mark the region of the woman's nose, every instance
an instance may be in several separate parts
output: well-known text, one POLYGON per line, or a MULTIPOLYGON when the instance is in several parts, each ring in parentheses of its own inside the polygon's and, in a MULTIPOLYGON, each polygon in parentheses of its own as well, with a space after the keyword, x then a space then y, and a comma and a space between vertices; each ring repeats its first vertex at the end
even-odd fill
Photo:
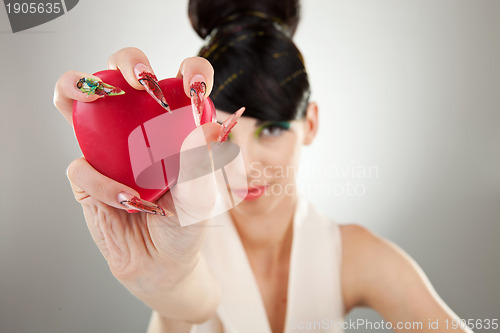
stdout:
POLYGON ((255 145, 250 138, 246 138, 240 135, 232 135, 230 141, 231 143, 236 145, 239 147, 241 154, 243 158, 246 174, 249 175, 252 167, 258 159, 258 153, 256 149, 255 145))

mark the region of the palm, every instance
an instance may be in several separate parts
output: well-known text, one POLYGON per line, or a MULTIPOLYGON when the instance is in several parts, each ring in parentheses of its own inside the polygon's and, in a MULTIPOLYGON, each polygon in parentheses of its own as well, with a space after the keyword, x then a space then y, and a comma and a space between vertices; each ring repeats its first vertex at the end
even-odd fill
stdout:
MULTIPOLYGON (((111 207, 89 197, 84 206, 84 214, 89 229, 96 244, 107 261, 111 271, 118 279, 125 283, 132 278, 135 283, 139 282, 139 286, 133 286, 147 289, 161 283, 174 283, 178 277, 168 272, 168 268, 173 264, 191 265, 201 245, 204 229, 198 225, 180 227, 176 217, 167 217, 142 213, 129 214, 125 211, 111 207)), ((167 209, 172 209, 170 192, 167 192, 158 202, 167 209)))

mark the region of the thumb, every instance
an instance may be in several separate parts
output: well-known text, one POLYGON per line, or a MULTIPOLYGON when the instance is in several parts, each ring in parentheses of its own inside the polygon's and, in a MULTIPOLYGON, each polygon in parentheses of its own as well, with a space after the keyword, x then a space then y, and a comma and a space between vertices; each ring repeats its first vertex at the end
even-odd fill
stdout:
POLYGON ((216 180, 214 172, 214 163, 210 143, 216 141, 221 127, 215 123, 206 123, 192 131, 186 138, 181 146, 179 174, 175 185, 170 191, 180 225, 183 226, 188 225, 206 220, 210 218, 217 201, 217 191, 216 180))

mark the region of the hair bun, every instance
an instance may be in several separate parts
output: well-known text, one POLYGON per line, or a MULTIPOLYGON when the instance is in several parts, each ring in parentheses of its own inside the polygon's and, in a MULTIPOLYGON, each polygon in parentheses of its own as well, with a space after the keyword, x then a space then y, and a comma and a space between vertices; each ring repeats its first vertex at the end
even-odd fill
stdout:
POLYGON ((192 25, 197 34, 204 39, 215 29, 218 29, 225 25, 241 21, 245 21, 249 18, 264 20, 270 22, 279 27, 288 35, 292 37, 296 30, 299 20, 300 13, 299 0, 195 0, 189 0, 188 14, 192 25))

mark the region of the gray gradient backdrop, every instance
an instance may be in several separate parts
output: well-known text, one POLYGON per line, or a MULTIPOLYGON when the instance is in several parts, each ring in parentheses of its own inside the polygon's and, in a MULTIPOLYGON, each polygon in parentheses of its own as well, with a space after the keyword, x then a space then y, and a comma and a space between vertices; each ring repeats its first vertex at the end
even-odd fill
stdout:
MULTIPOLYGON (((295 39, 303 52, 311 76, 314 98, 320 105, 320 132, 314 144, 303 151, 303 174, 299 177, 302 190, 322 212, 341 223, 356 222, 393 241, 403 248, 420 264, 443 299, 463 318, 500 318, 500 241, 500 9, 500 0, 389 0, 369 1, 303 0, 303 17, 295 39), (320 170, 358 170, 368 166, 376 167, 379 172, 366 178, 355 175, 323 175, 320 170), (355 185, 359 195, 347 194, 349 183, 355 185)), ((16 34, 11 33, 4 6, 0 6, 0 101, 1 115, 0 148, 0 332, 144 332, 149 319, 150 310, 126 291, 112 276, 88 232, 80 207, 74 200, 65 173, 68 163, 81 155, 72 130, 52 104, 53 87, 58 77, 67 70, 75 69, 91 73, 105 68, 108 56, 122 47, 135 46, 144 49, 160 78, 175 76, 181 59, 194 55, 202 44, 189 25, 186 13, 187 1, 89 1, 81 1, 70 13, 39 27, 16 34)), ((373 311, 355 310, 350 317, 381 320, 373 311)))

